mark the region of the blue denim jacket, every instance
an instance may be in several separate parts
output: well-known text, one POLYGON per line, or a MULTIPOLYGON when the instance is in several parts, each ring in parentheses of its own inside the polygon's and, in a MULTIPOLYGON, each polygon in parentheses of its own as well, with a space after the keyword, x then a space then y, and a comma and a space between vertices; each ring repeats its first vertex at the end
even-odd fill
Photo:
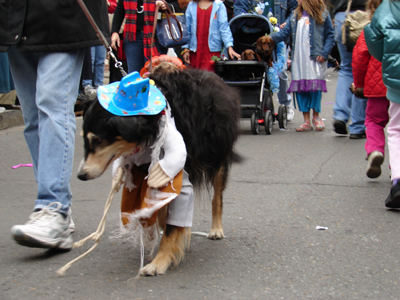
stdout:
MULTIPOLYGON (((211 15, 210 20, 210 24, 208 42, 209 47, 211 52, 218 52, 222 51, 223 47, 227 48, 233 46, 233 39, 231 31, 228 23, 228 19, 225 5, 223 3, 221 0, 215 0, 213 3, 211 15)), ((182 48, 188 48, 195 53, 197 50, 197 6, 198 6, 196 2, 191 1, 188 6, 185 13, 187 26, 189 34, 190 39, 189 44, 182 46, 182 48)))
MULTIPOLYGON (((320 55, 326 59, 327 59, 335 43, 334 38, 334 31, 331 19, 329 14, 327 10, 324 10, 323 17, 324 20, 322 24, 316 24, 315 20, 310 17, 310 58, 314 60, 320 55)), ((278 32, 271 34, 271 36, 275 43, 283 41, 287 41, 290 36, 292 40, 291 46, 293 54, 295 50, 296 34, 298 21, 296 16, 292 13, 289 18, 289 23, 282 29, 278 32)))

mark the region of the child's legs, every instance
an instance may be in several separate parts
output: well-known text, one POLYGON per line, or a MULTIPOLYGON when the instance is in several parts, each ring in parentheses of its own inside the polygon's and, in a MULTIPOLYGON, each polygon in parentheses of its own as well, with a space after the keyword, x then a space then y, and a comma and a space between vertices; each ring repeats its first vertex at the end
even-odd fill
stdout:
POLYGON ((310 103, 311 101, 309 92, 297 92, 295 93, 298 105, 299 111, 301 111, 303 114, 304 119, 306 122, 310 122, 310 103))
POLYGON ((390 159, 391 173, 392 171, 391 177, 392 181, 396 179, 400 179, 400 103, 390 102, 390 106, 389 111, 390 121, 387 130, 389 134, 388 139, 388 146, 390 159))
POLYGON ((320 112, 321 112, 321 106, 322 92, 320 91, 315 91, 310 93, 311 95, 310 100, 311 100, 310 104, 310 108, 313 109, 313 115, 314 117, 318 117, 320 112))
POLYGON ((385 97, 368 98, 366 112, 365 124, 366 128, 366 138, 365 149, 368 155, 374 151, 378 151, 384 154, 385 144, 385 134, 384 130, 389 120, 389 116, 388 112, 390 101, 385 97))

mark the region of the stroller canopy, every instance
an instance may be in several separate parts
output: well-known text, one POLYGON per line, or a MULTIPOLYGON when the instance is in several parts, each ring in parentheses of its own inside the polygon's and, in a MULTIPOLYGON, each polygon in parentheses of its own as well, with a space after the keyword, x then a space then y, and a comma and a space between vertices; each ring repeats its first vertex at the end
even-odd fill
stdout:
POLYGON ((273 28, 269 20, 265 16, 261 15, 253 14, 249 13, 247 14, 242 14, 233 18, 229 23, 231 31, 233 36, 234 42, 234 50, 238 53, 242 53, 244 50, 249 49, 255 50, 256 46, 256 42, 259 37, 269 34, 273 32, 273 28))

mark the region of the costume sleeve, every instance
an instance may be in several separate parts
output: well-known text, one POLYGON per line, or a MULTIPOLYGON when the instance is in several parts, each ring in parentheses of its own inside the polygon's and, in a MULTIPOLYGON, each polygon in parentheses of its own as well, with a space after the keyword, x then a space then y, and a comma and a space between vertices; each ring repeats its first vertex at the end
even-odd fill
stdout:
POLYGON ((167 129, 168 131, 164 143, 164 157, 158 162, 163 170, 170 178, 174 178, 184 167, 186 160, 186 154, 187 156, 186 147, 183 138, 179 131, 176 128, 174 120, 167 112, 167 129))
POLYGON ((362 32, 359 37, 355 46, 353 50, 352 59, 353 75, 354 81, 354 85, 358 88, 363 88, 370 58, 371 56, 366 45, 364 33, 362 32))
POLYGON ((222 1, 221 4, 218 9, 217 13, 219 29, 221 34, 222 39, 225 48, 232 47, 233 45, 233 40, 232 33, 229 26, 228 21, 228 19, 225 5, 224 5, 222 1))

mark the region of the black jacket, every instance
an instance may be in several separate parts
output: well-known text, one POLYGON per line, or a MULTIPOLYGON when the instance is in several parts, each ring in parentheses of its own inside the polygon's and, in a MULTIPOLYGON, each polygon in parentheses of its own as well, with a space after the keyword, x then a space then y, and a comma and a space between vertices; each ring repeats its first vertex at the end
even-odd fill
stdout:
MULTIPOLYGON (((336 14, 338 12, 345 12, 347 8, 348 2, 348 0, 331 0, 332 5, 334 6, 333 13, 334 14, 336 14)), ((350 11, 360 10, 365 11, 366 9, 366 4, 367 0, 352 0, 351 8, 350 11)))
MULTIPOLYGON (((60 52, 101 45, 99 38, 76 0, 12 0, 8 1, 0 1, 0 52, 5 52, 12 45, 17 44, 20 51, 45 51, 60 52)), ((105 0, 84 0, 86 5, 100 29, 108 40, 110 36, 107 3, 105 0)))

